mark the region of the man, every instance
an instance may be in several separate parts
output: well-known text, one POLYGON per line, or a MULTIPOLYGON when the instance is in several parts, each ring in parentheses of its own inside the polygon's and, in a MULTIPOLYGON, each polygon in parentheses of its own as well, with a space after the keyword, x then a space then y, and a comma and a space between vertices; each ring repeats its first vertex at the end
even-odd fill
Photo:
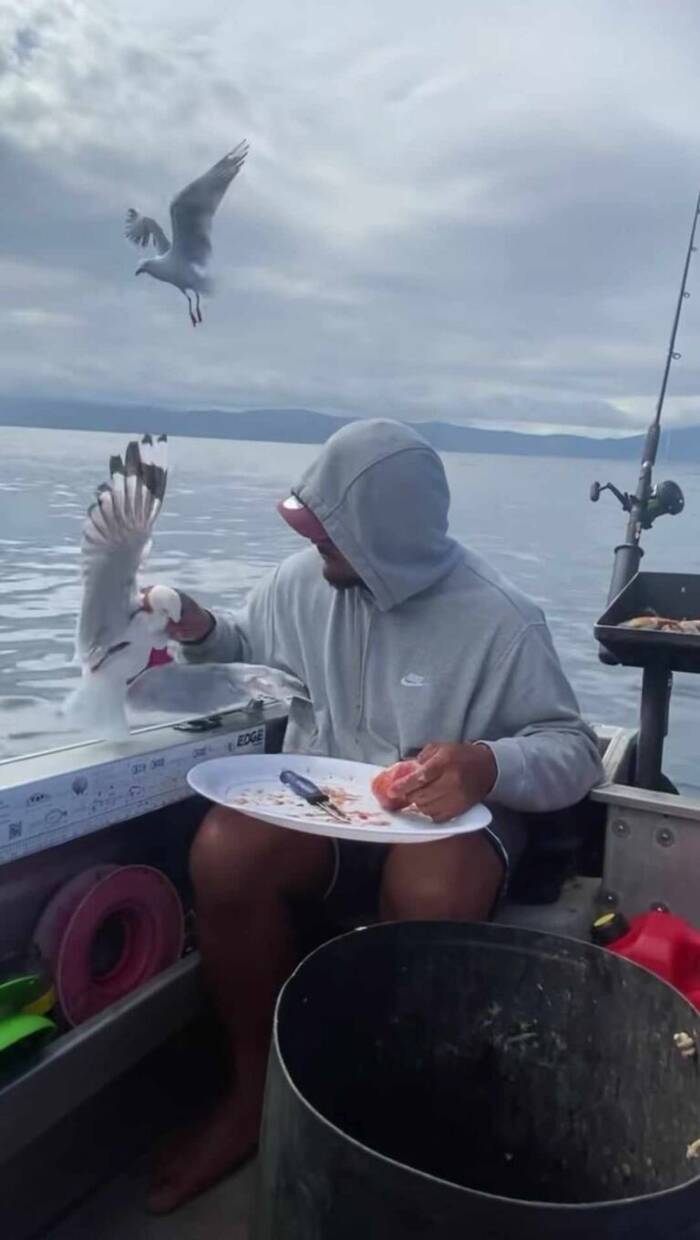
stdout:
POLYGON ((282 563, 252 594, 243 614, 210 613, 184 595, 182 622, 171 630, 188 661, 245 661, 279 668, 299 678, 309 694, 292 701, 284 749, 386 765, 418 752, 421 770, 404 789, 419 808, 440 824, 484 800, 494 813, 490 829, 417 846, 344 845, 336 854, 328 839, 290 832, 215 806, 206 816, 193 846, 191 863, 204 968, 230 1040, 235 1082, 215 1114, 159 1171, 152 1194, 152 1208, 166 1211, 211 1183, 249 1154, 257 1139, 275 995, 298 958, 292 909, 302 901, 321 900, 350 873, 376 879, 378 916, 383 919, 488 919, 524 844, 523 812, 561 809, 581 800, 602 775, 595 738, 579 714, 540 610, 479 558, 448 535, 449 492, 441 459, 413 430, 391 421, 364 421, 345 428, 330 439, 279 512, 311 545, 282 563))

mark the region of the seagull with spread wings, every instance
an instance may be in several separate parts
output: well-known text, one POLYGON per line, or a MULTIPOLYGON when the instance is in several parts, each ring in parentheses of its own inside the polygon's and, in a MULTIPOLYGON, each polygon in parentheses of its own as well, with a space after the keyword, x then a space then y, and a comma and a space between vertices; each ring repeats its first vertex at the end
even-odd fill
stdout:
POLYGON ((247 142, 243 141, 203 175, 186 186, 172 201, 170 207, 173 240, 171 244, 160 225, 152 218, 140 214, 133 207, 127 212, 125 233, 128 239, 142 248, 153 242, 158 256, 140 262, 135 274, 147 273, 159 280, 173 284, 187 298, 190 317, 193 327, 202 322, 200 295, 213 292, 213 281, 206 271, 212 248, 210 238, 213 216, 229 186, 242 167, 249 149, 247 142), (191 293, 196 297, 193 308, 191 293))
POLYGON ((155 442, 146 434, 140 443, 130 441, 123 459, 117 455, 110 458, 110 481, 99 486, 95 503, 89 508, 82 535, 81 548, 82 603, 77 632, 76 656, 82 667, 81 683, 66 705, 66 715, 83 730, 99 736, 128 736, 126 704, 128 688, 149 665, 153 650, 167 647, 167 623, 180 620, 181 604, 178 592, 166 586, 155 586, 149 591, 147 607, 137 584, 137 574, 149 551, 153 527, 162 505, 167 479, 167 443, 164 435, 155 442))
POLYGON ((94 738, 125 739, 129 734, 128 715, 188 718, 245 705, 251 698, 308 699, 308 691, 297 679, 281 671, 257 665, 186 665, 156 653, 168 650, 169 625, 181 620, 182 599, 178 591, 160 584, 140 590, 137 577, 150 549, 154 525, 162 506, 167 482, 167 439, 163 434, 155 443, 150 435, 129 443, 125 454, 110 457, 110 481, 102 484, 83 524, 80 554, 82 597, 76 642, 76 660, 83 670, 78 688, 72 693, 60 711, 70 726, 94 738))

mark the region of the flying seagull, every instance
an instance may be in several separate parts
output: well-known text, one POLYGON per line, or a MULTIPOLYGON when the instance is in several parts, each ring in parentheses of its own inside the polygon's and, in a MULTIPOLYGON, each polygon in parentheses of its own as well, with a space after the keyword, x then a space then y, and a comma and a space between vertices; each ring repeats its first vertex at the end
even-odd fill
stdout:
POLYGON ((81 684, 66 704, 65 713, 80 729, 102 737, 128 736, 126 705, 128 687, 150 664, 152 651, 167 647, 167 622, 180 620, 181 604, 178 593, 169 587, 156 586, 150 591, 147 610, 137 584, 137 573, 149 551, 153 527, 162 505, 167 479, 167 438, 161 435, 155 443, 149 434, 139 442, 129 442, 123 459, 117 455, 110 458, 110 481, 98 487, 96 502, 89 508, 83 528, 81 546, 82 602, 76 641, 76 657, 82 666, 81 684))
POLYGON ((154 219, 142 215, 132 207, 127 212, 125 234, 130 241, 144 248, 151 242, 157 251, 157 257, 144 260, 137 268, 135 274, 148 273, 157 279, 175 285, 187 299, 192 326, 202 322, 200 294, 213 292, 213 282, 205 271, 212 247, 210 238, 213 216, 229 186, 242 167, 249 149, 247 141, 243 141, 203 175, 186 186, 171 202, 170 209, 173 240, 171 244, 160 226, 154 219), (193 309, 190 292, 196 297, 193 309))

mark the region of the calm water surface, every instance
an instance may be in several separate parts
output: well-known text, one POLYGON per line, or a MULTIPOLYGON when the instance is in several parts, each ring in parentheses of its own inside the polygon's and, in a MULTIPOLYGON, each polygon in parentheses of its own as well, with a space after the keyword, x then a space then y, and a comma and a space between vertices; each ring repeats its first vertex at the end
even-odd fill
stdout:
MULTIPOLYGON (((125 437, 118 434, 0 429, 0 755, 33 752, 61 743, 54 709, 78 676, 72 661, 74 627, 80 600, 78 557, 80 523, 95 486, 105 477, 109 454, 123 450, 125 437)), ((612 501, 591 505, 587 492, 593 477, 609 478, 608 465, 597 462, 448 454, 445 459, 453 495, 452 532, 481 553, 545 608, 560 655, 585 713, 592 721, 634 725, 637 716, 640 673, 632 669, 608 668, 599 663, 591 630, 606 597, 614 545, 623 533, 623 516, 612 501)), ((184 589, 209 604, 236 606, 267 569, 299 544, 277 516, 274 505, 317 451, 317 447, 174 439, 170 445, 171 476, 168 499, 158 527, 146 577, 184 589)), ((678 518, 663 518, 646 537, 645 568, 700 572, 700 469, 694 465, 672 469, 686 496, 686 512, 678 518)), ((700 714, 700 677, 676 676, 667 764, 670 777, 700 786, 697 737, 700 714)), ((613 465, 614 481, 625 488, 635 485, 635 466, 613 465)))

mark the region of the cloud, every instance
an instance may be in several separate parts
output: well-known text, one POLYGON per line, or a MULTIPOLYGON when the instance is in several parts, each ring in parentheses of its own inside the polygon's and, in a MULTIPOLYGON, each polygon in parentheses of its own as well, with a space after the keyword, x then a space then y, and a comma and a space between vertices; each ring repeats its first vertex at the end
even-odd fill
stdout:
POLYGON ((38 307, 25 307, 25 308, 6 311, 4 316, 9 323, 32 327, 39 329, 54 326, 74 326, 80 321, 78 316, 66 313, 48 311, 38 307))
MULTIPOLYGON (((360 1, 342 10, 310 0, 292 8, 276 0, 243 0, 234 10, 222 0, 167 1, 6 0, 0 16, 0 165, 4 185, 0 273, 6 275, 0 382, 5 392, 197 406, 310 406, 333 411, 494 423, 634 429, 645 424, 653 408, 695 194, 700 141, 693 122, 700 95, 693 53, 700 33, 700 14, 691 0, 574 4, 572 0, 443 1, 437 22, 417 0, 360 1), (122 237, 124 210, 132 203, 169 225, 167 207, 171 195, 245 135, 252 154, 215 220, 214 246, 220 289, 195 333, 176 290, 132 277, 137 259, 122 237)), ((685 310, 667 413, 677 424, 700 419, 700 370, 693 341, 700 328, 700 286, 685 310)))

